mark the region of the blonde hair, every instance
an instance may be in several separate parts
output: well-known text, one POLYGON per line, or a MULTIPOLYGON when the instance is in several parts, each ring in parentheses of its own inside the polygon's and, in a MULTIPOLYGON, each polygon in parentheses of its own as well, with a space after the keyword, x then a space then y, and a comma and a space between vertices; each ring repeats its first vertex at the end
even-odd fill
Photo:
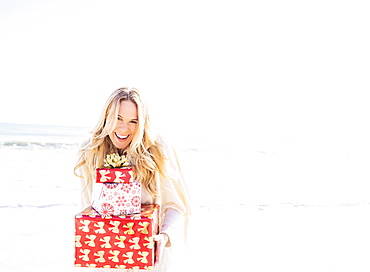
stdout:
POLYGON ((134 167, 134 179, 141 182, 142 184, 152 196, 156 196, 156 192, 157 188, 155 180, 155 176, 157 172, 166 178, 166 160, 164 147, 156 140, 156 136, 151 130, 150 125, 150 121, 147 108, 142 100, 138 90, 134 88, 125 87, 115 90, 108 99, 104 107, 100 118, 96 126, 91 132, 92 136, 79 151, 79 159, 74 169, 76 175, 76 170, 82 167, 84 175, 83 177, 88 186, 92 186, 93 179, 95 176, 95 169, 103 166, 103 161, 106 155, 115 152, 119 152, 110 139, 109 135, 114 129, 117 123, 118 112, 121 100, 131 101, 136 104, 138 115, 138 128, 131 142, 125 151, 127 158, 134 167))

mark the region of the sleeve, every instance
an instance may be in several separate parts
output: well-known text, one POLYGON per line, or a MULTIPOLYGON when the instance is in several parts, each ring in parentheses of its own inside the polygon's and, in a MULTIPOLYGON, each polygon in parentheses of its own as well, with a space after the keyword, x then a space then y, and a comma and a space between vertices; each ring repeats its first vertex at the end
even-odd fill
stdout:
MULTIPOLYGON (((79 177, 80 183, 81 209, 85 209, 87 207, 91 205, 92 197, 92 192, 91 175, 88 175, 89 173, 88 169, 86 164, 84 164, 77 168, 77 172, 79 177)), ((91 140, 86 140, 81 144, 80 149, 77 154, 78 160, 77 159, 77 164, 82 163, 80 162, 84 160, 84 156, 87 154, 83 151, 91 140)))
POLYGON ((164 212, 168 209, 173 209, 177 211, 182 215, 184 215, 187 211, 187 203, 186 194, 183 190, 182 186, 175 181, 170 180, 165 178, 161 178, 161 201, 163 212, 164 212))
POLYGON ((164 220, 161 229, 160 233, 166 234, 169 238, 168 243, 167 241, 166 247, 171 247, 172 245, 172 240, 174 240, 174 238, 178 229, 178 226, 180 222, 181 215, 177 210, 170 208, 169 208, 165 211, 164 220))
POLYGON ((168 234, 169 240, 166 246, 168 247, 175 243, 184 241, 186 245, 187 229, 187 220, 190 214, 190 204, 188 192, 186 185, 183 179, 183 177, 178 160, 175 150, 171 148, 166 151, 168 151, 169 161, 168 169, 171 179, 160 176, 160 193, 161 199, 160 203, 162 207, 162 222, 160 230, 160 233, 168 234))
POLYGON ((84 167, 81 167, 80 173, 79 173, 82 178, 80 178, 81 188, 81 209, 85 209, 86 207, 91 206, 92 202, 92 187, 91 182, 88 182, 84 167))
MULTIPOLYGON (((81 202, 81 209, 84 209, 92 204, 92 186, 91 175, 89 175, 88 169, 86 164, 84 164, 77 169, 80 181, 81 202)), ((78 161, 79 163, 83 159, 81 150, 88 144, 89 140, 86 140, 81 146, 81 148, 78 154, 79 159, 78 161)))
POLYGON ((186 212, 186 206, 182 198, 182 193, 180 189, 176 185, 174 181, 163 178, 161 178, 160 187, 161 188, 160 195, 161 216, 160 233, 164 233, 168 235, 169 239, 165 247, 170 247, 173 243, 177 244, 177 240, 181 238, 178 227, 180 219, 186 212))

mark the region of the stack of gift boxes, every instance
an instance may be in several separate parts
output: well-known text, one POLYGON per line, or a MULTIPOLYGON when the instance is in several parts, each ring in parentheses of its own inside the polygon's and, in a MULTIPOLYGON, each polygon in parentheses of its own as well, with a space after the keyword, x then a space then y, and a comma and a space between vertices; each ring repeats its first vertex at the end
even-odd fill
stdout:
POLYGON ((141 205, 141 184, 133 179, 132 172, 132 168, 128 166, 127 159, 116 154, 112 154, 107 156, 105 160, 105 168, 96 169, 96 183, 102 183, 102 188, 98 197, 93 200, 92 206, 87 208, 75 216, 75 267, 133 269, 152 269, 154 265, 154 236, 157 232, 158 224, 159 206, 154 204, 146 205, 141 205))

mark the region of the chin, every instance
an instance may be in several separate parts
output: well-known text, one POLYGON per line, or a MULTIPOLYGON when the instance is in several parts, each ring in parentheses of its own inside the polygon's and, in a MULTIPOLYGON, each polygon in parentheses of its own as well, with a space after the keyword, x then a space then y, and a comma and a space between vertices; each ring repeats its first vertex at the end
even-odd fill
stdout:
POLYGON ((129 144, 115 143, 114 142, 114 146, 119 149, 126 149, 129 145, 129 144))

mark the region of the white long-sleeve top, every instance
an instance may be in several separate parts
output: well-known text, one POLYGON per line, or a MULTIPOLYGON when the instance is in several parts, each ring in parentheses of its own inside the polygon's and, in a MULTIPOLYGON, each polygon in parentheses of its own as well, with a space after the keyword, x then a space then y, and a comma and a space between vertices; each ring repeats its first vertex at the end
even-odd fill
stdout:
MULTIPOLYGON (((186 242, 187 226, 187 222, 190 211, 188 192, 183 180, 182 174, 180 169, 175 151, 172 149, 168 149, 166 154, 170 156, 170 164, 176 177, 174 180, 170 180, 157 173, 155 179, 158 189, 156 197, 153 197, 142 185, 142 191, 141 200, 142 204, 156 204, 160 205, 159 225, 160 227, 159 232, 167 234, 169 238, 166 248, 170 247, 174 244, 182 244, 186 242)), ((88 181, 82 177, 81 182, 82 189, 81 198, 81 203, 82 209, 91 205, 94 198, 95 192, 99 193, 100 189, 94 181, 88 181)), ((167 269, 165 263, 169 262, 163 259, 161 267, 154 270, 163 272, 167 269)), ((84 177, 84 168, 81 167, 80 175, 84 177)), ((111 271, 109 270, 98 270, 101 271, 111 271)))

